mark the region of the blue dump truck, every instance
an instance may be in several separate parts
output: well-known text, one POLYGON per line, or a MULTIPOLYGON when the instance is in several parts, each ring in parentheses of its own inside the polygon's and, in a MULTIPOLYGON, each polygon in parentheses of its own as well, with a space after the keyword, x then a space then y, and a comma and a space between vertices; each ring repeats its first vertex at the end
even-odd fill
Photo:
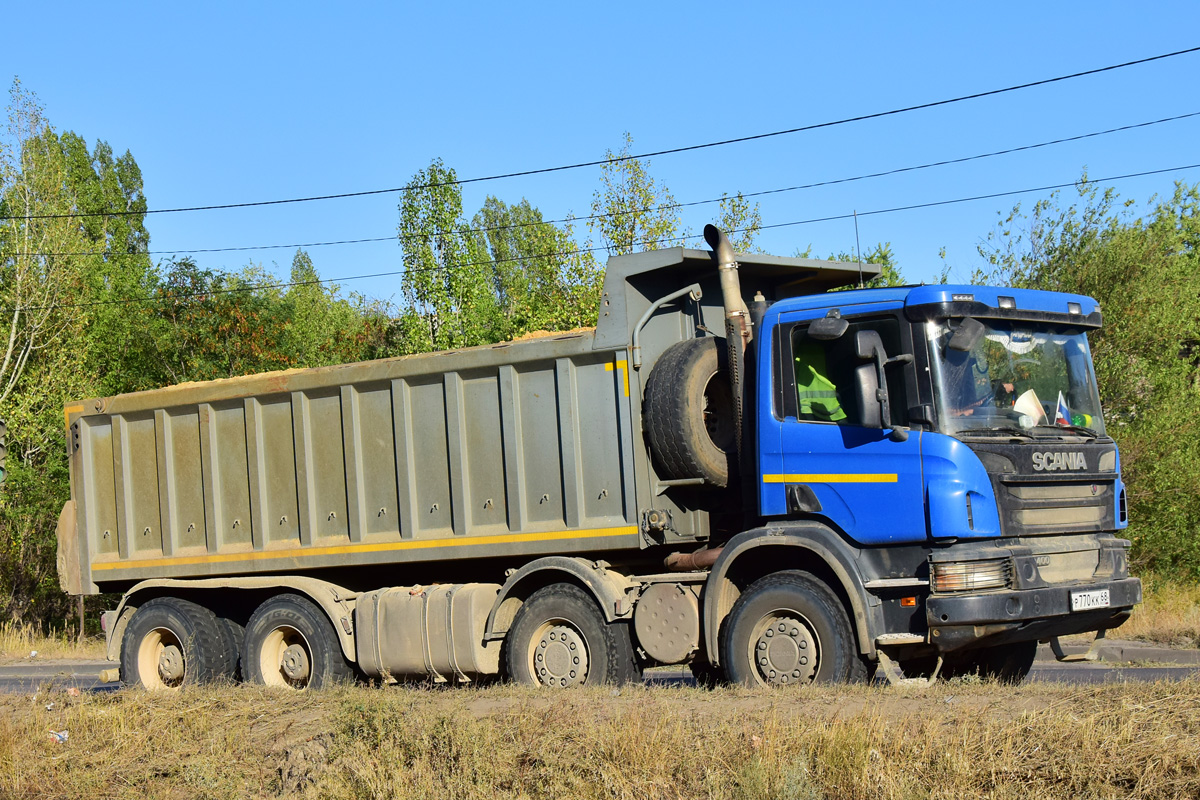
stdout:
POLYGON ((1140 581, 1129 576, 1126 506, 1117 448, 1105 428, 1086 334, 1102 324, 1097 302, 1083 296, 971 286, 852 288, 879 271, 866 265, 734 253, 722 233, 709 227, 710 251, 671 249, 610 259, 595 328, 458 351, 249 376, 72 403, 65 411, 73 491, 58 524, 60 582, 70 594, 121 593, 120 604, 103 617, 114 678, 157 690, 228 678, 304 690, 351 678, 469 682, 496 676, 553 688, 636 680, 647 666, 689 663, 699 680, 777 686, 863 679, 879 670, 892 681, 976 672, 1011 682, 1028 673, 1039 640, 1118 627, 1141 599, 1140 581))

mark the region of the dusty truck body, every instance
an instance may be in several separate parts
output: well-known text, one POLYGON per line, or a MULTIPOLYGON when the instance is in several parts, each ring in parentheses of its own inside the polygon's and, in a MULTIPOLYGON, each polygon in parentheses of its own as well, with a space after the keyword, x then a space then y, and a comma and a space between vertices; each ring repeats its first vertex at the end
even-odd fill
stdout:
MULTIPOLYGON (((927 357, 913 364, 914 330, 934 329, 928 320, 905 320, 911 331, 852 356, 857 377, 824 391, 824 401, 884 409, 865 419, 807 419, 797 398, 798 319, 905 318, 903 295, 829 291, 873 276, 875 267, 763 256, 724 257, 676 248, 609 260, 596 329, 458 351, 234 378, 76 403, 66 407, 73 495, 59 522, 60 578, 70 593, 123 592, 120 606, 104 616, 109 648, 124 681, 158 688, 228 676, 301 688, 351 676, 469 681, 500 673, 526 683, 555 687, 634 679, 647 664, 691 663, 698 675, 770 684, 856 678, 877 662, 914 668, 930 660, 1013 672, 1035 638, 1112 627, 1140 600, 1140 584, 1126 575, 1115 446, 1101 433, 1053 442, 1059 459, 1084 467, 1067 482, 992 480, 987 463, 1013 459, 1025 442, 1009 434, 975 447, 941 431, 927 357), (1050 526, 1036 542, 1020 526, 1040 509, 1050 526), (932 478, 921 478, 921 440, 928 435, 932 478), (1007 514, 999 490, 1024 508, 1007 514)), ((987 316, 978 304, 927 312, 938 323, 987 316)), ((1032 316, 1081 331, 1097 321, 1038 312, 1032 316)), ((859 343, 862 331, 822 333, 815 339, 859 343)))

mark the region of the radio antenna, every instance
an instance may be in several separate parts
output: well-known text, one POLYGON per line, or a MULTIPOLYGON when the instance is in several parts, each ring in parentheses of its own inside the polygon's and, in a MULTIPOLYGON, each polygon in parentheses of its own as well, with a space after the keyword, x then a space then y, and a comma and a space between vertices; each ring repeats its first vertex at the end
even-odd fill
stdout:
POLYGON ((859 233, 856 209, 853 213, 856 241, 856 248, 859 271, 859 284, 858 288, 864 288, 862 269, 861 248, 859 238, 859 233))

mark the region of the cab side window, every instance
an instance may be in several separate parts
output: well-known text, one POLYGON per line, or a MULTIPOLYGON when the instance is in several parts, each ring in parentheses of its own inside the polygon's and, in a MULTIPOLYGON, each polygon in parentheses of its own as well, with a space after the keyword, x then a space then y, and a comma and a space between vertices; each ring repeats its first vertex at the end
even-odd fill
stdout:
MULTIPOLYGON (((857 403, 853 382, 856 368, 866 362, 859 360, 855 353, 855 334, 862 330, 878 331, 889 357, 903 352, 899 323, 894 317, 853 321, 844 335, 833 341, 822 341, 808 337, 807 326, 796 326, 792 336, 792 352, 797 398, 797 418, 802 421, 831 422, 841 425, 862 425, 863 414, 857 403)), ((887 380, 892 415, 891 426, 906 424, 908 402, 902 367, 888 367, 887 380)))

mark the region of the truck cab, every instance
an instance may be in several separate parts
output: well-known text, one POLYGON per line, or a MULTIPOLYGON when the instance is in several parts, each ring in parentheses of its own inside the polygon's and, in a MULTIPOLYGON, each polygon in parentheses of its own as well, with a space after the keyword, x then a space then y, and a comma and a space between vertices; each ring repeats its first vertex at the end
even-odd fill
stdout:
POLYGON ((948 664, 977 662, 992 648, 1007 646, 1008 673, 1027 671, 1037 640, 1118 626, 1141 599, 1140 582, 1128 575, 1125 498, 1117 448, 1105 428, 1086 334, 1101 325, 1100 307, 1089 297, 1029 290, 944 285, 855 290, 784 299, 769 306, 757 335, 757 504, 764 528, 785 531, 793 524, 828 531, 820 536, 861 574, 867 627, 879 631, 871 644, 903 663, 938 655, 948 664))

